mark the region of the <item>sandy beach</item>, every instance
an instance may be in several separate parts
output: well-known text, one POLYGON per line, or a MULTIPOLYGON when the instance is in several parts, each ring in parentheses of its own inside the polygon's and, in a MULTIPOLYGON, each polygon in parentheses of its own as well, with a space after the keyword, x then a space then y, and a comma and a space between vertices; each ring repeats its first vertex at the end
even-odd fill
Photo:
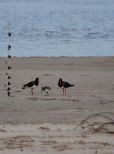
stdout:
POLYGON ((7 82, 7 78, 6 74, 7 70, 6 58, 1 57, 0 60, 0 154, 21 154, 19 153, 28 154, 59 154, 89 154, 87 153, 96 154, 114 154, 114 57, 82 57, 78 58, 70 57, 51 57, 47 58, 43 57, 31 57, 27 58, 23 57, 19 58, 15 57, 11 58, 11 78, 11 97, 7 96, 6 86, 7 82), (62 90, 58 86, 58 82, 59 78, 63 78, 63 80, 68 81, 76 86, 67 89, 67 95, 63 97, 62 90), (35 90, 35 94, 31 95, 30 89, 22 89, 24 84, 35 79, 37 77, 39 77, 39 85, 35 90), (41 87, 46 85, 52 88, 47 96, 45 92, 41 93, 41 87))

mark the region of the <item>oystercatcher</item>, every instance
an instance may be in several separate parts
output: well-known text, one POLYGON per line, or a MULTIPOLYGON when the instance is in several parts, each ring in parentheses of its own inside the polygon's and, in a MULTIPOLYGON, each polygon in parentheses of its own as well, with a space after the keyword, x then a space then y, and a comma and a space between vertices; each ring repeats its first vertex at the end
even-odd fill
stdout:
POLYGON ((39 83, 39 78, 37 78, 33 81, 31 81, 24 85, 23 84, 23 88, 21 89, 30 88, 31 88, 31 90, 32 96, 34 94, 33 89, 37 87, 39 83))
POLYGON ((58 84, 59 87, 63 89, 63 95, 66 95, 66 88, 72 87, 76 85, 72 84, 71 84, 67 82, 62 80, 62 78, 60 78, 58 84))
POLYGON ((41 92, 45 91, 47 96, 48 94, 49 96, 49 90, 53 89, 52 88, 48 86, 44 86, 42 87, 41 88, 41 92))

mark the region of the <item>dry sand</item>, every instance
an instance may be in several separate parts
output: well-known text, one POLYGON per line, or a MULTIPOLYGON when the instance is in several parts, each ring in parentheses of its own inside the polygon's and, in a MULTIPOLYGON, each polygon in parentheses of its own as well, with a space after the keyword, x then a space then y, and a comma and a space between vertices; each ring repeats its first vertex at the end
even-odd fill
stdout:
POLYGON ((39 154, 56 154, 60 153, 65 154, 84 154, 88 153, 95 154, 114 154, 114 125, 113 127, 114 114, 114 57, 106 57, 70 58, 64 57, 54 58, 56 57, 46 58, 42 57, 18 58, 14 57, 11 61, 12 68, 11 72, 12 92, 11 97, 7 96, 6 90, 7 76, 6 78, 7 66, 5 63, 6 58, 0 58, 0 154, 15 154, 22 153, 26 154, 30 153, 39 154), (36 89, 33 97, 29 89, 22 90, 22 86, 27 82, 35 79, 38 76, 40 80, 39 86, 36 89), (60 77, 69 82, 75 84, 75 87, 67 89, 67 96, 62 96, 62 91, 57 84, 60 77), (47 97, 45 93, 41 93, 41 87, 46 85, 52 88, 47 97), (107 124, 100 127, 99 126, 104 123, 107 124))

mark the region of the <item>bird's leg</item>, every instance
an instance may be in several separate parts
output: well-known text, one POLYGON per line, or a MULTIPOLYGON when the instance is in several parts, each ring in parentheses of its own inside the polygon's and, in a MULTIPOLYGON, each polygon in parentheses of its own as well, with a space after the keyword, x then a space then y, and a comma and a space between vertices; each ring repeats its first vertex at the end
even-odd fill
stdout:
POLYGON ((47 90, 46 92, 46 96, 49 96, 49 92, 47 90))
POLYGON ((66 95, 66 88, 65 90, 65 97, 66 95))
POLYGON ((34 95, 33 88, 31 90, 32 95, 34 95))
POLYGON ((63 89, 63 96, 64 94, 64 87, 63 89))
POLYGON ((66 96, 66 88, 63 88, 63 95, 66 96))

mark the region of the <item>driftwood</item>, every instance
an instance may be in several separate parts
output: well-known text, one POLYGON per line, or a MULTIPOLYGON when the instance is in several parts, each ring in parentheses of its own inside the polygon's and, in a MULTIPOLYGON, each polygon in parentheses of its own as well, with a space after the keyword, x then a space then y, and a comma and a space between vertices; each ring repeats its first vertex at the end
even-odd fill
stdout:
MULTIPOLYGON (((104 126, 113 125, 114 125, 114 121, 110 122, 107 122, 102 124, 96 128, 94 128, 95 133, 96 132, 99 132, 103 130, 105 130, 104 126)), ((108 129, 107 130, 106 128, 106 132, 112 134, 114 134, 114 128, 113 131, 108 129)))
POLYGON ((105 132, 110 133, 114 133, 114 128, 113 131, 111 131, 107 129, 105 129, 105 126, 114 125, 114 119, 113 119, 108 115, 107 114, 113 115, 114 117, 114 113, 112 112, 100 112, 102 113, 93 114, 88 116, 79 123, 78 126, 75 127, 75 129, 79 127, 81 127, 83 129, 87 128, 87 129, 91 128, 94 132, 98 132, 106 130, 105 131, 105 132), (105 123, 103 120, 102 122, 93 120, 91 119, 94 118, 99 117, 97 116, 102 117, 105 119, 105 123), (92 120, 90 123, 89 120, 92 120))

